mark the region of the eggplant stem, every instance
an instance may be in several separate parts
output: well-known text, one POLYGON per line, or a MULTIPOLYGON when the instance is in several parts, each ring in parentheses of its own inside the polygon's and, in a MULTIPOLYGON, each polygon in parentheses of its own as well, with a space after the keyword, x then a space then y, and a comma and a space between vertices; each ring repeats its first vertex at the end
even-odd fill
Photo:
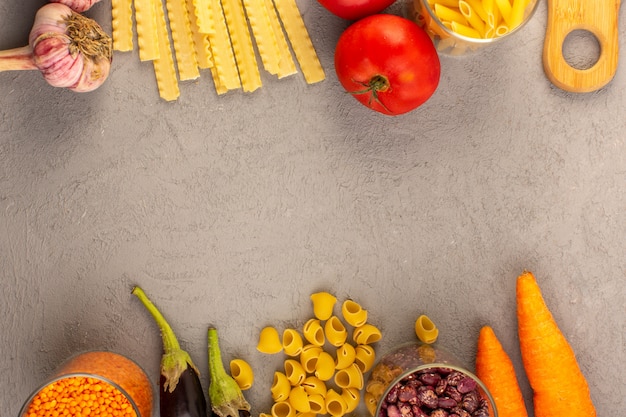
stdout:
POLYGON ((180 345, 175 334, 169 324, 161 313, 141 288, 136 286, 131 293, 138 298, 153 317, 161 332, 163 343, 163 349, 165 354, 169 354, 181 350, 180 345))
POLYGON ((29 44, 27 46, 6 50, 0 52, 0 72, 15 70, 33 70, 38 69, 35 64, 33 58, 33 51, 29 44))

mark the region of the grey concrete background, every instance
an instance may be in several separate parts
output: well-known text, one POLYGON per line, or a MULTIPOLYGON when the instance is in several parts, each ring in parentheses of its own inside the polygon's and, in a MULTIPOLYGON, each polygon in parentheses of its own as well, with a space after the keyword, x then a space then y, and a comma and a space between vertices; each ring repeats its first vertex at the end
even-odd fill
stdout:
MULTIPOLYGON (((504 43, 463 59, 442 57, 442 78, 437 92, 422 108, 394 119, 371 112, 342 91, 333 70, 334 44, 347 23, 326 13, 315 1, 298 1, 328 78, 323 83, 307 86, 300 74, 280 81, 264 74, 264 88, 252 94, 234 92, 217 98, 208 74, 183 85, 180 100, 168 104, 159 99, 150 64, 140 63, 136 53, 115 53, 112 76, 99 91, 82 95, 49 87, 36 72, 0 73, 0 277, 3 287, 0 306, 1 415, 14 417, 28 394, 68 356, 87 349, 109 349, 131 356, 157 381, 161 345, 157 328, 129 290, 139 283, 163 311, 202 371, 206 369, 206 330, 209 323, 219 327, 225 361, 237 356, 252 362, 258 379, 248 395, 256 413, 269 410, 271 377, 283 358, 262 355, 255 350, 259 330, 265 325, 298 326, 311 316, 310 293, 323 290, 361 302, 384 333, 378 352, 414 338, 413 321, 426 312, 441 328, 440 341, 472 369, 479 326, 491 324, 515 363, 531 414, 531 394, 520 363, 514 306, 515 278, 525 268, 535 273, 556 318, 577 354, 600 417, 622 416, 626 410, 626 296, 626 190, 625 71, 621 65, 613 81, 599 92, 577 95, 556 89, 542 73, 541 54, 547 15, 545 1, 523 33, 504 43)), ((40 0, 0 2, 0 49, 23 46, 40 0)), ((104 0, 88 13, 110 31, 110 2, 104 0)), ((625 26, 620 23, 620 42, 626 42, 625 26)))

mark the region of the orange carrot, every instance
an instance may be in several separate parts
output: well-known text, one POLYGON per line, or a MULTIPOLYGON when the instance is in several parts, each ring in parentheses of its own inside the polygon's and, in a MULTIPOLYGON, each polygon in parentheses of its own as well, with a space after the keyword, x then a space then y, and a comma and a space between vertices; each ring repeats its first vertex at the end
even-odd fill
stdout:
POLYGON ((546 304, 539 287, 532 273, 526 271, 517 278, 517 304, 518 332, 523 365, 534 394, 534 417, 552 417, 557 416, 580 417, 596 417, 596 411, 591 399, 588 384, 578 365, 573 349, 564 337, 546 304))
POLYGON ((513 364, 509 356, 503 348, 492 328, 488 326, 483 326, 480 331, 478 339, 476 362, 476 372, 479 379, 483 381, 494 398, 499 417, 528 417, 522 393, 518 382, 513 364))

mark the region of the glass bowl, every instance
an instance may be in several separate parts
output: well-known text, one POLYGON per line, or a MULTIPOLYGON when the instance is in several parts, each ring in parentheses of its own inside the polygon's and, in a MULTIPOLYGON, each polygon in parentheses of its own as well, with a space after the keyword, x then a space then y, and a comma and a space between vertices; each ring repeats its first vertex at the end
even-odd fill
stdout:
POLYGON ((107 409, 110 415, 118 415, 122 417, 151 417, 154 404, 153 386, 143 370, 133 361, 119 354, 105 351, 90 351, 76 355, 66 361, 45 381, 31 394, 22 407, 19 416, 23 417, 47 415, 63 415, 64 411, 72 415, 89 415, 94 408, 107 409))
MULTIPOLYGON (((436 344, 425 344, 418 341, 401 345, 383 356, 372 370, 366 385, 364 398, 366 406, 373 417, 393 417, 396 413, 391 411, 390 404, 400 408, 409 404, 416 404, 428 411, 428 415, 437 409, 445 410, 447 415, 456 405, 441 403, 441 398, 453 398, 461 407, 461 401, 469 393, 478 400, 477 409, 468 411, 471 416, 498 417, 494 400, 484 383, 475 375, 466 369, 453 354, 436 344), (432 401, 432 393, 428 390, 437 391, 434 402, 439 405, 426 407, 421 400, 429 395, 432 401), (414 398, 410 393, 411 385, 416 392, 423 389, 428 392, 420 393, 420 400, 407 400, 414 398), (403 390, 406 397, 402 399, 398 393, 403 390), (438 378, 449 382, 438 384, 438 378), (401 398, 399 402, 394 398, 401 398)), ((420 415, 413 408, 412 415, 420 415)))
POLYGON ((516 0, 508 1, 504 4, 513 5, 507 14, 506 21, 497 7, 497 0, 484 1, 480 0, 460 0, 458 9, 452 6, 444 6, 438 3, 450 3, 442 0, 409 0, 408 7, 408 17, 419 24, 430 36, 439 52, 448 55, 464 55, 508 38, 520 31, 533 16, 540 0, 516 0), (486 11, 483 5, 488 3, 494 12, 486 11), (516 2, 524 6, 517 12, 516 2))

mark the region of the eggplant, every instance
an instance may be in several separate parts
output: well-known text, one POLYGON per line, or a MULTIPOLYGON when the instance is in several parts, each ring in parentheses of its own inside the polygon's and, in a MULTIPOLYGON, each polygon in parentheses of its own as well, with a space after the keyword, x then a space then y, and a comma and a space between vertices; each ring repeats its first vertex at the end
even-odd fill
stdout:
POLYGON ((210 382, 208 391, 209 395, 209 401, 212 411, 213 417, 249 417, 251 408, 234 378, 226 373, 222 360, 219 345, 217 330, 212 327, 208 329, 208 357, 210 382))
POLYGON ((200 374, 188 353, 182 349, 171 327, 157 308, 148 298, 142 289, 137 286, 132 289, 132 294, 138 298, 153 317, 161 333, 163 344, 163 353, 160 365, 159 397, 160 417, 207 417, 208 404, 199 378, 200 374))

